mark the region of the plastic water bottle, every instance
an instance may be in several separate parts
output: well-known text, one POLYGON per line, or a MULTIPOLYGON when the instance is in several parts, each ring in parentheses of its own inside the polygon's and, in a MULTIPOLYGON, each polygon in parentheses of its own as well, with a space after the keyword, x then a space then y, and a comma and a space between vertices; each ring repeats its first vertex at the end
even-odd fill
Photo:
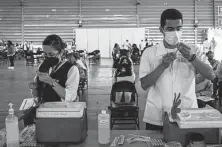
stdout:
POLYGON ((13 104, 11 102, 9 105, 10 109, 9 110, 9 114, 6 118, 6 141, 7 147, 19 147, 19 133, 18 120, 18 116, 17 118, 14 114, 14 109, 12 107, 13 104))
POLYGON ((5 129, 1 129, 0 132, 0 147, 5 147, 6 141, 6 130, 5 129))
POLYGON ((108 144, 110 141, 110 115, 106 113, 106 110, 102 110, 101 114, 98 115, 98 142, 101 144, 108 144))

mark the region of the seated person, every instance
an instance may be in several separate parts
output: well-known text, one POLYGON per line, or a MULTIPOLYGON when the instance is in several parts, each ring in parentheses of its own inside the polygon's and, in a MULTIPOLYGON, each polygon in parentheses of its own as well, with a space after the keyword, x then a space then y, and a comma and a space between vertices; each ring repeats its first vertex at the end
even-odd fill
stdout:
MULTIPOLYGON (((206 54, 207 57, 209 62, 210 62, 211 65, 213 69, 215 76, 216 74, 217 68, 220 63, 218 60, 214 59, 214 53, 212 51, 208 51, 206 54)), ((215 79, 213 82, 212 80, 213 84, 213 97, 216 98, 217 98, 218 89, 218 85, 217 80, 219 79, 215 79)))
POLYGON ((99 61, 101 57, 100 54, 100 50, 94 50, 93 52, 86 54, 89 56, 89 60, 90 59, 94 62, 96 63, 96 61, 99 61))
POLYGON ((79 58, 83 64, 85 68, 83 69, 87 70, 87 64, 85 58, 83 56, 79 55, 79 58))
POLYGON ((40 55, 43 53, 42 49, 40 48, 37 49, 37 54, 40 55))
MULTIPOLYGON (((125 57, 122 57, 120 60, 119 66, 116 71, 114 78, 115 76, 114 82, 127 81, 129 81, 133 83, 135 82, 135 74, 133 70, 133 66, 132 62, 129 58, 125 57)), ((125 102, 123 103, 127 103, 131 102, 131 92, 125 92, 124 94, 125 98, 125 102)), ((123 92, 119 92, 117 93, 116 94, 116 100, 115 102, 117 103, 121 103, 122 95, 123 97, 123 92)))
POLYGON ((125 49, 120 49, 120 54, 119 58, 121 58, 123 56, 129 57, 130 59, 130 51, 125 49))
POLYGON ((77 66, 79 71, 80 77, 81 78, 86 78, 87 74, 86 76, 87 68, 82 61, 79 56, 78 53, 71 53, 67 54, 67 57, 66 57, 69 62, 73 65, 77 66))
POLYGON ((216 75, 218 79, 218 91, 219 99, 221 102, 222 96, 222 61, 218 66, 217 68, 216 75))
POLYGON ((206 103, 207 104, 213 107, 214 107, 213 103, 211 102, 213 101, 205 102, 197 98, 200 96, 204 96, 211 97, 213 93, 213 83, 209 80, 205 79, 201 74, 197 73, 196 76, 196 94, 198 103, 198 107, 200 108, 205 107, 206 103))
POLYGON ((214 59, 214 53, 211 51, 210 51, 206 53, 207 59, 208 57, 208 60, 210 63, 215 73, 216 69, 217 71, 217 66, 218 66, 220 62, 218 60, 214 59))
POLYGON ((28 50, 26 54, 26 58, 27 60, 32 59, 34 59, 34 55, 32 50, 28 50))
POLYGON ((80 57, 85 59, 86 54, 85 50, 75 50, 75 52, 79 53, 79 55, 80 57))
POLYGON ((117 64, 119 61, 120 48, 118 44, 116 42, 115 44, 112 52, 113 64, 113 68, 116 68, 117 66, 117 64))
POLYGON ((133 83, 135 82, 135 74, 133 70, 133 66, 132 61, 128 58, 124 56, 124 57, 121 58, 119 62, 119 65, 117 69, 114 74, 116 75, 114 75, 115 79, 113 79, 117 82, 122 81, 129 81, 133 83))
POLYGON ((88 52, 88 56, 95 56, 99 54, 100 54, 100 50, 95 50, 93 51, 89 53, 88 52))
POLYGON ((132 59, 134 63, 139 60, 140 52, 140 51, 136 44, 133 44, 132 48, 132 52, 131 59, 132 59))
POLYGON ((113 60, 114 59, 118 57, 116 56, 119 52, 120 48, 118 44, 116 43, 115 43, 112 53, 113 60))

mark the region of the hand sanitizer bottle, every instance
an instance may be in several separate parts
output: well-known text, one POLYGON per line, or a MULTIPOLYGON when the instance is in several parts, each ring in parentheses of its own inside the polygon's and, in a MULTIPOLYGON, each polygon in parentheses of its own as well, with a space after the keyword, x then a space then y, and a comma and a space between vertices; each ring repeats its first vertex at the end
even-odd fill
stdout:
POLYGON ((13 104, 11 102, 9 105, 10 109, 9 110, 9 114, 6 118, 6 122, 5 120, 6 126, 6 141, 7 147, 19 147, 19 134, 18 119, 19 118, 14 115, 14 109, 12 107, 13 104))
POLYGON ((101 144, 109 144, 110 140, 110 115, 106 113, 106 110, 102 110, 101 114, 98 115, 98 142, 101 144))

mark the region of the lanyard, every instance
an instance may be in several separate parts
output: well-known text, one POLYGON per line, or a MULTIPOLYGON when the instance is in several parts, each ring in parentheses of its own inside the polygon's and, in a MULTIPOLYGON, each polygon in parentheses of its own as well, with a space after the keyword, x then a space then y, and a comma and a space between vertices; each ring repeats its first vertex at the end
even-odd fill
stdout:
POLYGON ((55 73, 65 62, 61 61, 53 68, 52 69, 52 70, 50 74, 51 75, 55 73))

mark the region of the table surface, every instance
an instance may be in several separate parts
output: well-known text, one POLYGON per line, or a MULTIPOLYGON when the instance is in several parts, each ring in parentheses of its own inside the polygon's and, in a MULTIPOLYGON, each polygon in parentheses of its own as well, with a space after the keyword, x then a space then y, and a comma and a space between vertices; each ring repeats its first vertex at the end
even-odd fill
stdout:
MULTIPOLYGON (((161 132, 152 131, 142 130, 111 130, 111 139, 109 144, 105 145, 100 145, 98 142, 98 134, 97 130, 88 130, 88 135, 84 143, 76 145, 72 144, 64 144, 66 143, 56 145, 56 147, 110 147, 111 144, 115 137, 117 137, 121 135, 125 135, 125 141, 123 146, 121 147, 148 147, 148 145, 146 143, 142 142, 136 142, 129 144, 128 143, 126 140, 128 138, 128 134, 133 134, 137 135, 146 136, 153 138, 163 138, 163 136, 161 132)), ((44 145, 44 147, 55 147, 55 145, 44 145)), ((118 145, 116 146, 118 147, 118 145)))

